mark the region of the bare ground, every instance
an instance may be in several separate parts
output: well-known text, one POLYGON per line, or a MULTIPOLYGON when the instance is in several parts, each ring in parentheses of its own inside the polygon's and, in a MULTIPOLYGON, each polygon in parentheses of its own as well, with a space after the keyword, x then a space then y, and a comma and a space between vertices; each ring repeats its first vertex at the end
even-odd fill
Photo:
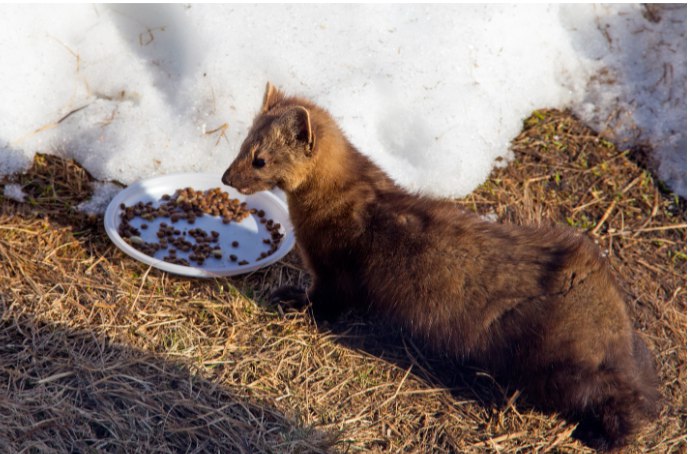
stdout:
MULTIPOLYGON (((530 408, 517 390, 503 388, 484 372, 425 354, 416 344, 390 331, 378 329, 375 321, 352 315, 330 327, 315 326, 307 313, 284 313, 265 304, 267 294, 285 283, 306 285, 309 280, 295 252, 267 269, 233 279, 192 280, 169 275, 132 260, 109 243, 100 217, 89 217, 74 208, 91 195, 91 178, 76 162, 39 154, 28 173, 13 177, 30 197, 23 203, 0 198, 0 446, 7 452, 535 452, 589 452, 574 436, 575 424, 530 408)), ((686 452, 686 203, 661 187, 650 173, 632 161, 633 150, 621 151, 593 133, 566 112, 540 110, 525 122, 522 134, 514 142, 515 159, 457 204, 508 223, 566 223, 599 240, 618 276, 636 325, 657 359, 664 405, 661 415, 627 452, 686 452)))

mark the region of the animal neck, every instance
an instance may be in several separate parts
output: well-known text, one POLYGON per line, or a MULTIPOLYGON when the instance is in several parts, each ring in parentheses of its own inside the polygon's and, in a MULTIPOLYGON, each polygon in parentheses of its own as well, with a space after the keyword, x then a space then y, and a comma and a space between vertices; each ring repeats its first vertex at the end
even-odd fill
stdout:
POLYGON ((289 199, 296 203, 308 205, 316 204, 333 197, 341 196, 343 189, 350 185, 355 175, 356 162, 359 154, 332 120, 325 116, 317 113, 313 116, 314 130, 316 137, 314 156, 300 185, 292 191, 287 192, 289 199))
POLYGON ((381 191, 397 187, 373 162, 356 150, 330 117, 315 114, 314 130, 316 135, 315 150, 311 166, 301 184, 292 191, 287 191, 290 213, 295 226, 301 223, 311 225, 333 225, 345 222, 349 225, 357 220, 364 222, 362 218, 366 205, 372 202, 381 191))

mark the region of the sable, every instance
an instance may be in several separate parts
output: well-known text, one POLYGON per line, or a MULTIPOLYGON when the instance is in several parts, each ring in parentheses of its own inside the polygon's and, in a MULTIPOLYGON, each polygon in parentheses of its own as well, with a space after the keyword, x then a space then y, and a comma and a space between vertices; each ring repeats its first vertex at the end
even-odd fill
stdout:
POLYGON ((478 362, 504 379, 519 385, 533 403, 582 421, 590 431, 588 442, 599 449, 623 446, 657 411, 659 398, 655 368, 651 353, 633 328, 626 306, 607 261, 593 241, 567 228, 539 228, 489 223, 449 202, 411 194, 399 187, 375 164, 353 147, 327 112, 306 99, 286 96, 268 83, 262 107, 237 156, 223 176, 223 182, 246 194, 278 187, 285 191, 299 249, 313 280, 308 292, 290 287, 277 290, 272 299, 311 305, 315 316, 330 319, 355 307, 374 310, 441 353, 478 362))

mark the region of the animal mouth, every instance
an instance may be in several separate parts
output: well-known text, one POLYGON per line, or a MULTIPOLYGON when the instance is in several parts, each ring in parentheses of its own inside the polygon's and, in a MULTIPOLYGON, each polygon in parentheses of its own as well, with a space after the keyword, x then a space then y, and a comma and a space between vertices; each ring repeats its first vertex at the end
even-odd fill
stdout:
POLYGON ((232 187, 242 194, 246 195, 250 195, 256 191, 247 186, 242 186, 240 187, 232 183, 228 173, 225 173, 222 178, 222 183, 228 186, 232 187))
POLYGON ((254 184, 250 183, 245 186, 233 185, 229 185, 234 188, 240 193, 244 195, 250 195, 262 191, 266 191, 271 189, 276 185, 268 183, 263 183, 256 183, 254 184))

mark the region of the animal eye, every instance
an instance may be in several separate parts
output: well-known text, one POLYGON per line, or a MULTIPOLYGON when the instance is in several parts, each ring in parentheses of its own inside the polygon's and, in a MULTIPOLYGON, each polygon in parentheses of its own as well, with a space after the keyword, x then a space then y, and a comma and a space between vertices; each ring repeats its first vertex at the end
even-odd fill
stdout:
POLYGON ((265 166, 265 160, 261 158, 255 157, 252 162, 252 166, 255 168, 261 168, 265 166))

